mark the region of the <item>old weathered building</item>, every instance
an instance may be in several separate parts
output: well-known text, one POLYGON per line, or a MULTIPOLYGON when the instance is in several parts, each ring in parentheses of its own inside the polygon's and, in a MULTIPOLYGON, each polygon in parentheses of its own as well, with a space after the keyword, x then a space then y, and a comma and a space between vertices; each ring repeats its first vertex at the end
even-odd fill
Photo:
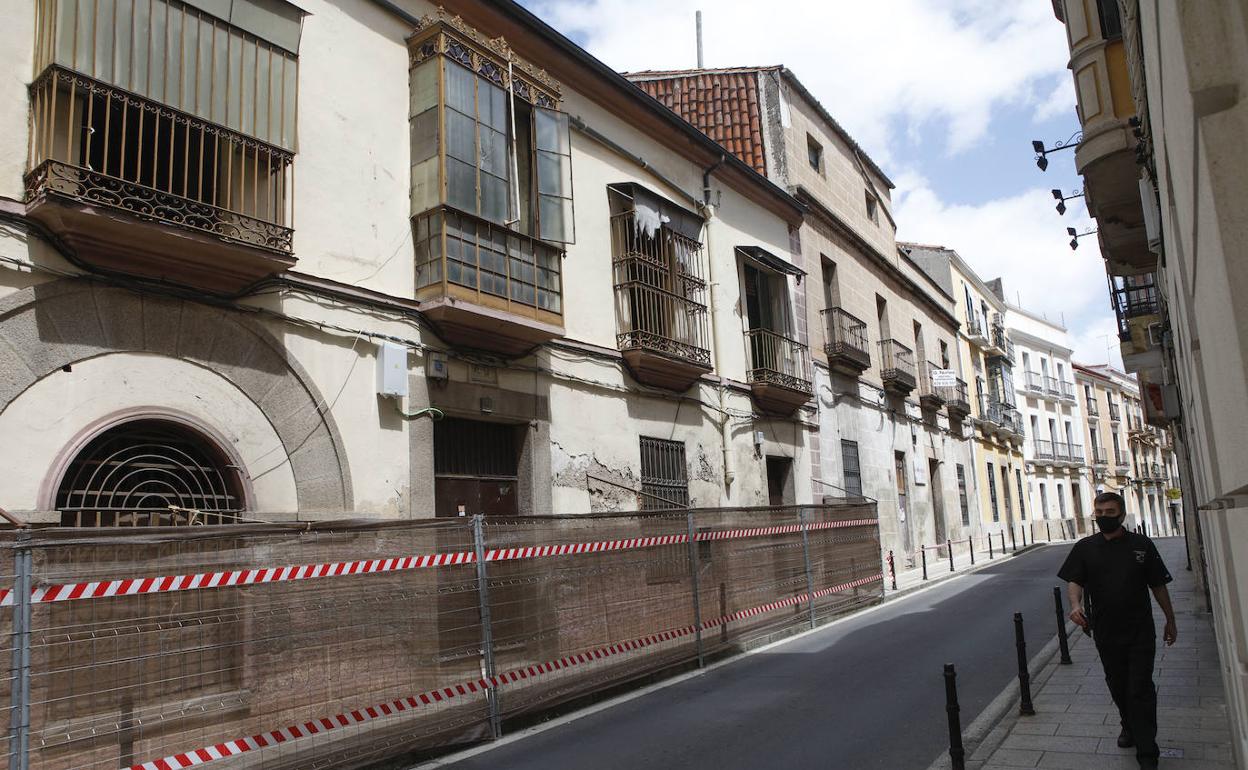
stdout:
POLYGON ((956 300, 950 287, 938 284, 897 247, 890 195, 892 182, 788 69, 779 66, 631 73, 628 78, 808 206, 807 214, 793 241, 794 264, 809 275, 794 297, 795 324, 784 333, 798 345, 811 348, 819 437, 804 467, 815 480, 815 493, 867 495, 880 501, 882 546, 914 561, 919 547, 967 537, 978 514, 973 486, 970 442, 964 428, 971 411, 965 381, 934 387, 931 370, 958 368, 956 300))
POLYGON ((793 255, 804 205, 515 3, 455 2, 443 13, 430 3, 349 0, 115 3, 98 0, 32 0, 14 5, 3 31, 5 107, 0 112, 3 269, 0 273, 0 451, 5 507, 36 523, 95 524, 186 523, 191 509, 220 520, 575 512, 670 506, 761 505, 809 501, 813 379, 808 352, 793 330, 806 319, 793 255), (150 454, 171 470, 168 490, 146 473, 99 473, 99 467, 139 468, 150 454))
POLYGON ((1096 219, 1126 370, 1139 379, 1145 423, 1173 427, 1191 556, 1214 613, 1238 765, 1248 764, 1248 545, 1245 512, 1248 507, 1248 328, 1245 323, 1248 262, 1243 258, 1248 226, 1242 212, 1248 196, 1248 180, 1243 173, 1242 141, 1248 130, 1248 11, 1238 2, 1151 3, 1134 0, 1053 0, 1053 10, 1066 29, 1082 134, 1075 156, 1075 168, 1083 175, 1089 211, 1096 219))

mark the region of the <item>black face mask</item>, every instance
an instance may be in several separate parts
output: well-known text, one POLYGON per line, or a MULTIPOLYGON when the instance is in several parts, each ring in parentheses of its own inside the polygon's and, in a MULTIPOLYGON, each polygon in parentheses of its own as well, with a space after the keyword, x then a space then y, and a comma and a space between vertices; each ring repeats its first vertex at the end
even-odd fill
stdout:
POLYGON ((1111 534, 1116 531, 1122 526, 1123 516, 1115 517, 1095 517, 1095 521, 1101 532, 1105 534, 1111 534))

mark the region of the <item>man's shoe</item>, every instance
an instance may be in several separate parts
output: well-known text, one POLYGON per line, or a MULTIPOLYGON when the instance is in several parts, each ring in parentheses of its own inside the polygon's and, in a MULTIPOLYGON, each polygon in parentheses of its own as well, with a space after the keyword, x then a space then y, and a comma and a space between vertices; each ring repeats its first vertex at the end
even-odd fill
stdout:
POLYGON ((1159 766, 1159 760, 1156 758, 1139 758, 1139 763, 1141 770, 1156 770, 1159 766))
POLYGON ((1117 746, 1121 748, 1129 748, 1134 746, 1135 742, 1132 734, 1127 727, 1123 727, 1117 739, 1117 746))

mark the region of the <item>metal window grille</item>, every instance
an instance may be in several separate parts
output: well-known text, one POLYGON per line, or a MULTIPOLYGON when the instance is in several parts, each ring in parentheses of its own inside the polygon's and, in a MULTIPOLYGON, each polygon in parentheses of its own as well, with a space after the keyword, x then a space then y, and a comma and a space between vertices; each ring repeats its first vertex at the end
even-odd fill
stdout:
POLYGON ((846 493, 856 496, 862 496, 862 479, 857 442, 842 440, 841 442, 844 480, 843 485, 846 493))
POLYGON ((660 510, 674 508, 684 508, 689 507, 688 478, 684 443, 680 442, 640 436, 642 488, 641 510, 660 510))
POLYGON ((956 470, 959 494, 959 500, 963 526, 970 526, 970 519, 965 468, 962 464, 956 464, 956 470))
POLYGON ((995 476, 994 475, 994 466, 990 461, 987 465, 987 475, 992 515, 992 520, 995 522, 1000 520, 998 505, 995 476))
POLYGON ((225 523, 234 521, 244 501, 238 474, 218 448, 195 431, 179 424, 160 420, 137 420, 112 428, 91 440, 69 464, 58 489, 56 504, 62 515, 62 525, 79 527, 138 526, 172 526, 225 523))

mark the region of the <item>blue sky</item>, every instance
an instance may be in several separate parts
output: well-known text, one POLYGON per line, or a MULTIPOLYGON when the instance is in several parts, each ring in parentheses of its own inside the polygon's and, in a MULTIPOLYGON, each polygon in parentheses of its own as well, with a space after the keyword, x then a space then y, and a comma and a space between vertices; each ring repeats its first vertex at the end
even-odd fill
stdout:
POLYGON ((1083 231, 1094 225, 1080 201, 1071 201, 1065 218, 1057 216, 1050 188, 1072 191, 1081 186, 1070 150, 1051 156, 1047 173, 1036 169, 1029 143, 1035 138, 1051 145, 1078 130, 1063 27, 1053 15, 1051 0, 774 0, 763 15, 757 3, 737 0, 522 0, 530 9, 616 70, 694 67, 696 62, 694 11, 703 9, 707 67, 786 64, 897 183, 892 203, 902 239, 954 247, 985 279, 1003 276, 1010 300, 1053 319, 1065 319, 1077 358, 1089 363, 1120 362, 1116 353, 1107 353, 1106 336, 1115 332, 1095 236, 1082 239, 1078 251, 1069 250, 1066 226, 1083 231))

